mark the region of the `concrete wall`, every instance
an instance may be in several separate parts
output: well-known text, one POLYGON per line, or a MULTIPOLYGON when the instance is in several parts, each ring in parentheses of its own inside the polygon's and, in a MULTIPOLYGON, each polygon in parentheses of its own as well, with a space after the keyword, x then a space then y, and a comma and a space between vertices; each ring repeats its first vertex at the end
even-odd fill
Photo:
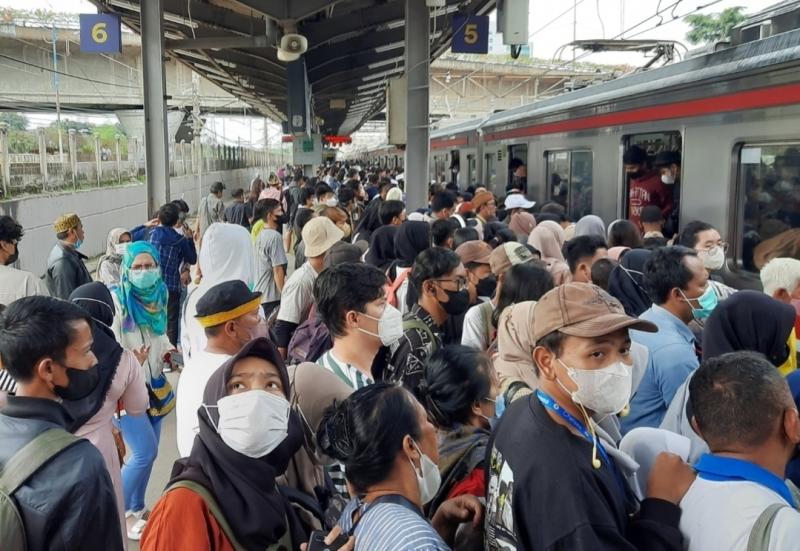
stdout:
MULTIPOLYGON (((90 257, 105 253, 107 233, 114 227, 131 228, 147 220, 145 189, 143 183, 120 187, 113 187, 51 195, 39 195, 0 203, 0 213, 12 216, 25 228, 25 234, 20 245, 19 268, 41 275, 45 272, 48 255, 56 241, 52 223, 62 213, 75 212, 81 217, 87 235, 80 251, 90 257)), ((222 181, 226 184, 225 198, 229 200, 231 191, 239 187, 247 190, 253 177, 258 169, 249 168, 204 174, 202 178, 202 196, 208 195, 211 184, 216 181, 222 181)), ((194 212, 199 202, 196 178, 191 175, 171 178, 171 195, 173 199, 183 198, 194 212)))

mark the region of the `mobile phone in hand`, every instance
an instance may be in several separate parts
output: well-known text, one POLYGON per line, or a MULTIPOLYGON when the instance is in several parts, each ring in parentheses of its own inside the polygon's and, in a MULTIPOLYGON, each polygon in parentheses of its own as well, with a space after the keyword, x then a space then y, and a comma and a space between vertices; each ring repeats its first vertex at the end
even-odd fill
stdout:
POLYGON ((337 551, 346 544, 349 539, 346 534, 341 534, 330 544, 325 544, 325 539, 328 534, 326 532, 317 530, 312 532, 309 541, 307 548, 307 551, 337 551))

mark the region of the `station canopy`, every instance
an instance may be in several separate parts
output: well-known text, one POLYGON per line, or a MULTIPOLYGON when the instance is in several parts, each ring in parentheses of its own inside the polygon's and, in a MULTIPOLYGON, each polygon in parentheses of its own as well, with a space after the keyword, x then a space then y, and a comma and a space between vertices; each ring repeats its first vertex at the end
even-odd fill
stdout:
MULTIPOLYGON (((308 42, 304 56, 314 119, 322 135, 348 135, 382 111, 386 99, 384 90, 387 81, 404 73, 405 0, 162 0, 167 55, 191 66, 194 70, 250 105, 255 111, 276 121, 287 120, 287 63, 278 59, 278 46, 281 36, 290 33, 302 35, 308 42)), ((439 0, 439 7, 430 7, 431 58, 435 59, 450 47, 453 15, 485 15, 495 7, 495 0, 439 0)), ((91 0, 101 12, 118 14, 126 26, 140 33, 140 3, 148 0, 91 0)))

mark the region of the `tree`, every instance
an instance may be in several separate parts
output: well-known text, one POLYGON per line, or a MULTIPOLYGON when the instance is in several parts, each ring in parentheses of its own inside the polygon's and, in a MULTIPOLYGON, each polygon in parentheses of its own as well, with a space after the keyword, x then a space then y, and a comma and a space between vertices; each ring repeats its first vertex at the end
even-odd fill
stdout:
POLYGON ((26 117, 18 113, 8 112, 0 113, 0 122, 4 122, 8 125, 10 130, 17 130, 21 131, 26 130, 28 125, 28 121, 26 117))
POLYGON ((733 27, 745 20, 746 16, 742 13, 743 7, 739 6, 725 9, 721 13, 711 14, 697 14, 686 16, 685 21, 690 25, 691 29, 686 36, 687 40, 692 44, 709 43, 729 38, 733 27))

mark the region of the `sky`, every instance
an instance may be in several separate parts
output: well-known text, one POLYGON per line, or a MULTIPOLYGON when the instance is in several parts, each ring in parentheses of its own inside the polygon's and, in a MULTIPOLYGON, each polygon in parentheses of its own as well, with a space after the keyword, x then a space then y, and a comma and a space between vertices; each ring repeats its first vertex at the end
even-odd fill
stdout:
MULTIPOLYGON (((682 42, 689 50, 695 47, 689 44, 685 37, 689 27, 681 18, 690 13, 717 13, 728 7, 743 6, 745 13, 755 13, 777 2, 776 0, 564 0, 557 2, 550 0, 530 0, 529 29, 529 40, 532 44, 532 56, 550 60, 562 46, 576 39, 616 38, 623 31, 627 31, 624 37, 640 39, 664 39, 682 42), (659 9, 662 15, 654 16, 659 9), (697 12, 698 6, 705 6, 697 12)), ((0 0, 0 6, 24 9, 50 9, 55 11, 79 13, 95 13, 97 8, 85 0, 0 0)), ((603 64, 626 64, 637 66, 644 64, 648 60, 642 54, 614 52, 588 55, 582 60, 603 64)), ((249 127, 245 129, 236 124, 230 124, 226 130, 226 138, 249 138, 249 127)), ((563 62, 572 59, 572 49, 565 49, 560 58, 563 62)))

